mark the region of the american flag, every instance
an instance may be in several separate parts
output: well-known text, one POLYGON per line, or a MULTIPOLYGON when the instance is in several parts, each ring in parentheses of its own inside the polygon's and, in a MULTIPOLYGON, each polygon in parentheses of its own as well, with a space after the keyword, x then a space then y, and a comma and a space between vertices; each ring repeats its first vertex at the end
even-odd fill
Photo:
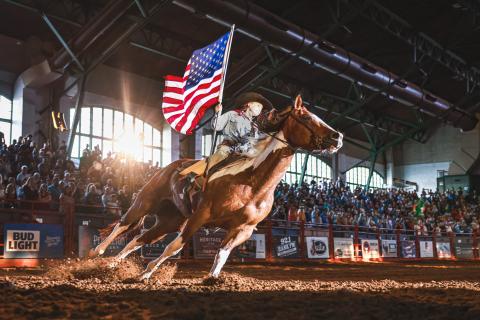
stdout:
POLYGON ((224 63, 224 58, 227 53, 228 47, 230 43, 229 39, 231 32, 224 35, 214 42, 203 48, 194 51, 188 63, 183 77, 173 76, 169 75, 165 77, 165 86, 163 94, 162 109, 165 117, 167 121, 175 130, 184 134, 191 134, 194 129, 208 108, 219 102, 219 98, 227 62, 224 63))

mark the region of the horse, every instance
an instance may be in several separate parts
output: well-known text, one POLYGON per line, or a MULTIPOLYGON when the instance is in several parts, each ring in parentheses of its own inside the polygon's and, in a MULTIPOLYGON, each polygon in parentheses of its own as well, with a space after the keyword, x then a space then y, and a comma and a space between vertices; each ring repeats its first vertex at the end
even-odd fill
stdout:
POLYGON ((188 165, 192 164, 192 160, 183 159, 173 162, 158 172, 144 185, 131 207, 114 226, 110 234, 94 249, 90 252, 90 256, 101 255, 116 237, 140 225, 146 215, 153 214, 156 218, 156 224, 145 232, 134 237, 112 261, 113 266, 144 245, 153 243, 163 238, 169 233, 177 232, 178 236, 167 245, 163 253, 149 264, 140 276, 140 280, 148 280, 151 276, 165 260, 179 253, 187 242, 201 226, 222 228, 227 231, 209 274, 212 278, 217 278, 229 255, 233 249, 250 238, 258 223, 265 219, 271 210, 274 199, 274 190, 286 172, 296 151, 300 149, 313 153, 322 152, 336 152, 342 145, 343 135, 332 128, 306 108, 303 104, 302 98, 298 94, 293 105, 280 112, 272 109, 269 119, 275 119, 275 130, 264 139, 256 157, 239 160, 209 175, 208 182, 198 201, 188 215, 184 198, 177 187, 179 180, 185 178, 178 173, 188 165))

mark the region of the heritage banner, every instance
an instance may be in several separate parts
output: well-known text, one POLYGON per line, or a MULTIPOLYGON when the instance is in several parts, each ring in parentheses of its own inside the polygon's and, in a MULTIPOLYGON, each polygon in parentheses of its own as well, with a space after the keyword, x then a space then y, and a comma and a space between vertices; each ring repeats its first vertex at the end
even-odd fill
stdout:
POLYGON ((226 231, 222 229, 214 230, 208 230, 203 228, 196 232, 193 238, 194 250, 194 257, 197 259, 211 259, 215 257, 217 253, 226 234, 226 231))

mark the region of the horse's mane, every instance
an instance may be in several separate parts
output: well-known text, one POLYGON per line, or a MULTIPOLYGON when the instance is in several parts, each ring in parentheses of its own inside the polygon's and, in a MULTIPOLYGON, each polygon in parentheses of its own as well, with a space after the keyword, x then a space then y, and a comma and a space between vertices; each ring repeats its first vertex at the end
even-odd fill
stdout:
POLYGON ((289 106, 280 111, 273 109, 270 111, 261 115, 257 118, 256 122, 260 131, 267 133, 278 133, 280 130, 292 109, 293 107, 289 106))

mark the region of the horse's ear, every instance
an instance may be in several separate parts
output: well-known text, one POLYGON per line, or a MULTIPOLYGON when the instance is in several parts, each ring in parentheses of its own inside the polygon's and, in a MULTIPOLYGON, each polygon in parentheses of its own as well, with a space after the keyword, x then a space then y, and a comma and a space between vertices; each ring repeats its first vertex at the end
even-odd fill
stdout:
POLYGON ((302 95, 297 95, 297 97, 295 99, 294 108, 297 109, 301 109, 303 106, 303 102, 301 96, 302 95))

